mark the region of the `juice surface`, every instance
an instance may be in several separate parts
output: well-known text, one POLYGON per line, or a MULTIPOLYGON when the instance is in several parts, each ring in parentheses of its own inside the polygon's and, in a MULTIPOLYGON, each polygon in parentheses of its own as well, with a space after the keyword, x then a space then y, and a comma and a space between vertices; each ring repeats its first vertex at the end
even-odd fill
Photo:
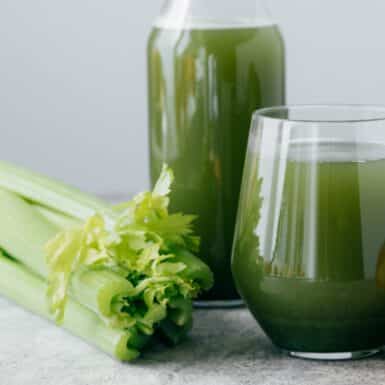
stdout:
POLYGON ((319 143, 315 145, 300 143, 292 146, 287 159, 259 159, 257 154, 250 154, 248 161, 251 171, 249 182, 244 186, 232 265, 235 279, 240 292, 256 318, 267 333, 277 345, 287 350, 303 352, 347 352, 377 348, 385 344, 385 298, 384 271, 385 213, 385 145, 369 143, 319 143), (268 164, 285 164, 279 176, 268 171, 268 164), (265 189, 271 180, 274 187, 265 189))
POLYGON ((284 104, 284 47, 278 28, 274 25, 252 26, 241 26, 237 28, 227 28, 223 26, 193 25, 185 29, 174 29, 163 25, 154 28, 149 41, 148 51, 149 59, 149 108, 151 179, 154 184, 164 161, 175 171, 176 182, 171 199, 173 210, 198 215, 196 230, 202 239, 201 258, 209 264, 215 275, 215 287, 206 298, 220 300, 239 298, 233 283, 230 266, 231 248, 246 146, 252 111, 262 106, 284 104))

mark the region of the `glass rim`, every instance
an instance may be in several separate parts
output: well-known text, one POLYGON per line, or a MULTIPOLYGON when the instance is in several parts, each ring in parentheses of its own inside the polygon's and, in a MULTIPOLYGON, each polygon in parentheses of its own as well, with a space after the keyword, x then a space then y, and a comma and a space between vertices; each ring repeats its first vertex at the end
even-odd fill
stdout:
POLYGON ((385 121, 385 105, 365 104, 287 104, 289 105, 284 105, 269 107, 258 109, 253 113, 253 119, 259 118, 262 119, 267 119, 289 123, 308 124, 351 124, 377 122, 385 121), (373 117, 345 119, 317 119, 315 118, 297 119, 275 117, 273 113, 285 112, 289 111, 306 112, 316 111, 320 112, 325 111, 329 111, 340 112, 350 110, 352 111, 352 116, 354 113, 373 114, 373 117))

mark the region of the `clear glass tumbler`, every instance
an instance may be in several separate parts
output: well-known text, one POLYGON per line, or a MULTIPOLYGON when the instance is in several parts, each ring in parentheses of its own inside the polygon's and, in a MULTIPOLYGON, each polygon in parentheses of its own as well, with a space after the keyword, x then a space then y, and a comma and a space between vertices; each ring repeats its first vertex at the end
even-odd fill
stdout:
POLYGON ((232 259, 233 275, 240 294, 265 332, 277 346, 298 357, 318 359, 348 359, 362 357, 376 353, 385 343, 385 107, 355 106, 294 106, 258 110, 253 116, 240 200, 232 259))

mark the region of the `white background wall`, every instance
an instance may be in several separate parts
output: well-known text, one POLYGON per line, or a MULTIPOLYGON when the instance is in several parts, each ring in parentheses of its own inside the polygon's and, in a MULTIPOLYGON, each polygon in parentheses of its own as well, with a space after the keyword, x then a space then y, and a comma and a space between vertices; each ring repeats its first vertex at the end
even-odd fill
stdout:
MULTIPOLYGON (((145 45, 151 22, 159 9, 162 0, 0 0, 0 158, 18 163, 63 179, 84 189, 100 193, 121 193, 147 188, 147 155, 145 45)), ((288 65, 288 103, 368 103, 385 104, 385 0, 267 0, 273 13, 281 26, 287 43, 288 65)))

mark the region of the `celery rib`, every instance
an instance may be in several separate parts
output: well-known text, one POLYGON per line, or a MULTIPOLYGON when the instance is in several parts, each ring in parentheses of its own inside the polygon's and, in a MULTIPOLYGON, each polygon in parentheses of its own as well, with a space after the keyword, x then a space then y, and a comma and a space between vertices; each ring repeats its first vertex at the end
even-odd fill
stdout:
MULTIPOLYGON (((139 347, 144 343, 139 340, 137 335, 117 329, 112 329, 106 326, 94 313, 70 298, 62 326, 67 330, 103 351, 116 358, 123 361, 130 361, 138 357, 139 353, 135 346, 139 347)), ((52 321, 52 317, 49 314, 46 302, 46 294, 47 286, 45 282, 37 276, 29 271, 20 264, 0 255, 0 294, 32 312, 52 321)))
POLYGON ((65 229, 70 228, 74 226, 81 225, 83 222, 80 220, 62 213, 38 204, 34 204, 33 206, 36 211, 51 223, 55 225, 60 229, 65 229))
POLYGON ((48 269, 44 259, 43 250, 44 245, 57 234, 58 228, 41 216, 26 202, 13 193, 0 189, 0 248, 27 266, 38 275, 45 278, 48 276, 48 269))
POLYGON ((73 217, 84 220, 92 215, 96 212, 102 212, 114 216, 113 210, 102 200, 82 192, 76 188, 68 186, 60 182, 3 161, 0 161, 0 187, 15 193, 34 203, 49 207, 73 217))
MULTIPOLYGON (((46 280, 49 274, 43 252, 45 243, 54 237, 59 229, 40 214, 35 208, 13 193, 0 189, 0 248, 18 260, 42 278, 46 280)), ((112 300, 117 296, 127 293, 131 286, 128 281, 116 274, 105 270, 90 270, 75 272, 71 293, 78 302, 102 316, 107 317, 110 313, 112 300)))

